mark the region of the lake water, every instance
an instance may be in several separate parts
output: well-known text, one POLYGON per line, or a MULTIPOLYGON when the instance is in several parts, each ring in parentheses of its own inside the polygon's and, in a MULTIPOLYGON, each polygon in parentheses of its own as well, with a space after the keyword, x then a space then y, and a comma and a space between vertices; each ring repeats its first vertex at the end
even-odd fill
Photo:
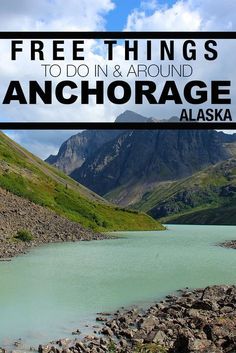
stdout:
POLYGON ((85 328, 85 324, 93 325, 97 312, 106 311, 113 311, 123 306, 129 306, 133 304, 144 305, 187 286, 191 288, 206 286, 212 284, 231 284, 236 283, 236 251, 216 246, 219 242, 236 238, 236 226, 206 226, 168 225, 168 230, 163 232, 128 232, 118 233, 120 239, 88 242, 53 244, 34 249, 26 255, 20 256, 9 262, 0 262, 0 346, 7 346, 14 340, 21 338, 28 343, 35 346, 53 339, 67 337, 74 330, 78 328, 83 332, 91 329, 85 328))

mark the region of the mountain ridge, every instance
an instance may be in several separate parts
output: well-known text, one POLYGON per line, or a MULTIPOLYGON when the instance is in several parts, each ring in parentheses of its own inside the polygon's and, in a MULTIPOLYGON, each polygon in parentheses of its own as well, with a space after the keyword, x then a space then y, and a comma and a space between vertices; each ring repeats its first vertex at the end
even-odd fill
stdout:
MULTIPOLYGON (((226 134, 222 131, 208 130, 155 130, 115 131, 114 136, 106 135, 106 139, 101 138, 100 144, 90 150, 82 164, 70 173, 71 177, 111 202, 129 208, 147 212, 157 219, 161 217, 169 217, 153 211, 158 205, 153 205, 153 210, 143 207, 142 203, 148 195, 155 194, 155 190, 159 190, 161 195, 165 193, 166 185, 182 181, 211 166, 231 158, 236 152, 236 134, 226 134)), ((126 111, 116 118, 116 122, 131 122, 164 121, 156 118, 148 118, 131 111, 126 111)), ((176 121, 176 117, 172 117, 168 121, 176 121)), ((179 200, 175 200, 178 209, 179 200)), ((158 197, 158 202, 165 202, 158 197)), ((95 132, 88 131, 89 136, 95 132)), ((98 132, 99 137, 103 133, 98 132)))
MULTIPOLYGON (((81 167, 85 160, 94 152, 105 143, 113 139, 125 131, 119 130, 100 131, 92 130, 86 130, 73 135, 64 142, 59 149, 58 153, 55 155, 51 155, 45 159, 46 162, 56 167, 64 172, 69 175, 76 169, 81 167)), ((149 122, 155 122, 162 121, 167 122, 176 121, 179 119, 176 117, 172 117, 167 120, 162 120, 152 117, 148 118, 144 116, 129 110, 126 110, 115 119, 115 122, 119 123, 130 122, 136 122, 140 123, 149 122)))
MULTIPOLYGON (((45 161, 50 164, 53 165, 64 172, 69 175, 76 169, 82 166, 85 160, 90 156, 101 146, 119 135, 124 131, 120 130, 98 130, 86 130, 76 134, 72 136, 63 143, 60 148, 57 155, 50 155, 45 161)), ((141 115, 128 110, 116 117, 116 122, 145 122, 149 119, 141 115)))
POLYGON ((104 144, 93 154, 86 160, 82 166, 71 173, 71 177, 93 190, 100 195, 109 195, 109 200, 118 204, 117 199, 112 197, 112 193, 117 194, 118 189, 130 189, 141 182, 147 188, 153 184, 168 180, 174 180, 189 176, 195 172, 217 162, 229 158, 229 154, 218 138, 218 133, 212 130, 149 130, 147 131, 141 131, 125 132, 114 139, 104 144))

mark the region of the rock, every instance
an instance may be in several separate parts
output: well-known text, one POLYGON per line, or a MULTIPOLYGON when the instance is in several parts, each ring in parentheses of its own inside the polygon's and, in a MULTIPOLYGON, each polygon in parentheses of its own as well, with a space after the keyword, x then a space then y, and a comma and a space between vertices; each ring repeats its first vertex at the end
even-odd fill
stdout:
POLYGON ((209 340, 205 339, 192 339, 194 340, 189 340, 188 346, 188 350, 192 352, 201 352, 205 353, 212 345, 212 344, 209 340))
POLYGON ((136 346, 141 344, 141 346, 144 342, 144 339, 140 339, 142 338, 138 339, 133 339, 132 342, 134 347, 136 347, 136 346))
POLYGON ((68 346, 71 342, 71 340, 67 338, 63 339, 61 339, 56 342, 60 347, 64 347, 68 346))
POLYGON ((106 326, 102 328, 101 333, 105 335, 112 336, 113 334, 112 330, 110 328, 106 326))
POLYGON ((96 321, 97 321, 100 322, 98 321, 102 322, 106 322, 107 320, 107 318, 103 317, 99 316, 101 317, 96 317, 96 321))
POLYGON ((81 333, 82 332, 78 329, 74 331, 73 330, 72 335, 80 335, 81 333))
POLYGON ((161 304, 163 303, 158 303, 157 305, 156 303, 156 307, 158 310, 162 310, 165 309, 165 305, 161 304))
POLYGON ((119 343, 122 348, 126 348, 128 344, 126 340, 122 339, 119 341, 119 343))
POLYGON ((153 316, 149 316, 148 318, 144 318, 140 319, 139 323, 139 327, 144 330, 148 333, 148 332, 152 331, 159 322, 157 317, 153 316))
POLYGON ((59 353, 59 350, 52 345, 50 344, 46 345, 39 345, 38 350, 39 353, 59 353))
POLYGON ((133 334, 132 330, 128 329, 124 330, 122 330, 120 331, 120 335, 126 338, 131 339, 132 339, 134 334, 133 334))
POLYGON ((201 300, 207 300, 215 302, 221 300, 225 298, 227 291, 230 288, 227 286, 212 286, 210 287, 206 287, 203 292, 202 295, 201 300))
POLYGON ((77 341, 75 345, 76 347, 80 349, 84 352, 86 352, 86 349, 84 345, 81 341, 77 341))
MULTIPOLYGON (((162 303, 150 306, 148 309, 140 311, 133 309, 125 311, 118 311, 108 319, 97 336, 86 336, 81 341, 71 342, 68 347, 64 347, 65 353, 102 353, 115 351, 117 353, 134 353, 137 345, 146 349, 152 346, 156 347, 160 346, 167 353, 236 353, 236 286, 212 286, 205 289, 200 289, 181 293, 180 297, 169 296, 167 301, 162 301, 162 303)), ((42 347, 40 353, 60 353, 52 349, 52 345, 47 345, 42 347)))
POLYGON ((189 348, 188 350, 189 343, 189 339, 188 335, 184 334, 185 333, 182 333, 178 334, 177 338, 174 343, 172 351, 172 353, 189 353, 189 348))
POLYGON ((167 342, 168 338, 166 334, 162 331, 158 331, 154 332, 154 337, 153 337, 151 342, 158 344, 156 343, 158 343, 162 345, 163 345, 167 342))
POLYGON ((220 246, 233 249, 236 249, 236 240, 231 240, 233 241, 228 241, 218 245, 220 245, 220 246))
POLYGON ((1 207, 0 214, 1 221, 0 228, 0 259, 3 260, 8 261, 16 255, 24 253, 30 249, 43 243, 71 241, 104 239, 107 236, 93 232, 82 227, 79 223, 71 221, 59 215, 45 207, 36 204, 26 199, 17 196, 0 188, 0 203, 1 207), (33 236, 33 240, 29 242, 19 241, 12 241, 19 230, 25 229, 27 224, 27 229, 33 236))
POLYGON ((229 306, 225 306, 220 309, 221 313, 231 313, 234 309, 234 308, 229 306))
POLYGON ((198 309, 189 309, 187 315, 192 318, 200 318, 201 316, 201 314, 198 309))
POLYGON ((208 310, 212 310, 214 311, 218 310, 219 306, 218 308, 217 302, 216 304, 213 300, 212 302, 208 300, 199 300, 201 301, 196 301, 192 304, 192 308, 195 309, 208 310))
POLYGON ((218 341, 219 339, 223 339, 224 337, 228 337, 227 338, 231 336, 231 330, 228 328, 224 326, 212 325, 208 324, 210 325, 206 325, 203 329, 206 334, 208 339, 214 342, 218 341))
POLYGON ((22 346, 22 341, 20 340, 16 341, 12 344, 16 347, 18 347, 22 346))

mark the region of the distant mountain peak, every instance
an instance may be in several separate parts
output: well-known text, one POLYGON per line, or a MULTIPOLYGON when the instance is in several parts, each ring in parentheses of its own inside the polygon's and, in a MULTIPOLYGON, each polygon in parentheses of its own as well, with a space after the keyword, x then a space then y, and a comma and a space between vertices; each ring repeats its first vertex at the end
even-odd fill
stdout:
POLYGON ((130 110, 127 110, 121 114, 116 118, 115 122, 147 122, 148 118, 141 115, 130 110))
POLYGON ((180 122, 180 121, 179 117, 175 116, 172 116, 169 120, 169 122, 180 122))

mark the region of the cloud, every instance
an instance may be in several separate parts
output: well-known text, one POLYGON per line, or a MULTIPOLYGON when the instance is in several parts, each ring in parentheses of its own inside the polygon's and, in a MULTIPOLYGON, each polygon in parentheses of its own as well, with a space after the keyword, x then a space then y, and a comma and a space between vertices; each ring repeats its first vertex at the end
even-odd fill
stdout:
MULTIPOLYGON (((167 2, 163 4, 157 1, 151 1, 151 10, 145 7, 145 3, 138 9, 136 9, 128 16, 125 31, 223 31, 236 30, 236 3, 229 0, 223 2, 219 0, 177 0, 171 6, 167 2)), ((213 79, 218 80, 232 80, 232 97, 236 97, 236 71, 234 63, 232 59, 232 53, 235 53, 236 47, 235 40, 222 41, 218 40, 218 44, 219 58, 213 63, 204 61, 198 57, 197 62, 187 62, 193 66, 195 74, 192 78, 204 80, 206 83, 213 79)), ((168 114, 173 115, 177 115, 181 109, 175 106, 168 105, 164 110, 164 117, 166 118, 168 114), (173 109, 171 114, 171 108, 173 109)), ((153 107, 147 107, 148 115, 155 115, 153 107)), ((159 117, 163 115, 163 110, 158 107, 155 114, 159 117)), ((236 107, 233 99, 232 110, 234 119, 235 119, 236 107)), ((185 81, 176 79, 177 82, 181 88, 185 81)), ((197 44, 200 48, 203 41, 196 40, 197 44)), ((173 64, 178 64, 182 60, 176 60, 173 64)), ((142 106, 139 112, 145 113, 142 106)), ((197 53, 202 54, 201 48, 197 53)), ((181 52, 178 47, 178 54, 181 52)))
POLYGON ((229 0, 225 0, 222 4, 222 0, 178 0, 172 6, 165 5, 161 5, 156 1, 151 2, 152 6, 152 10, 151 14, 146 11, 144 5, 139 9, 135 9, 128 17, 126 26, 126 30, 141 31, 190 31, 195 31, 199 30, 206 31, 213 31, 236 30, 236 2, 229 0))
MULTIPOLYGON (((106 25, 105 17, 108 12, 114 9, 114 3, 110 0, 72 0, 68 1, 60 0, 24 0, 20 1, 12 0, 1 0, 0 30, 60 30, 64 31, 71 30, 104 30, 106 25)), ((154 1, 140 1, 140 8, 134 10, 128 17, 124 31, 173 31, 236 30, 236 3, 231 0, 225 0, 222 8, 222 1, 216 0, 194 0, 176 1, 173 5, 164 4, 154 1)), ((81 106, 79 103, 69 107, 58 104, 51 106, 40 104, 36 106, 20 106, 16 104, 9 107, 3 107, 1 117, 5 120, 68 121, 68 117, 71 121, 113 121, 117 115, 126 109, 130 109, 147 116, 153 116, 163 118, 167 118, 178 113, 176 106, 171 105, 163 110, 163 107, 145 105, 137 106, 132 103, 120 106, 110 104, 98 106, 92 103, 88 106, 81 106)), ((73 132, 25 132, 9 132, 12 137, 31 151, 44 158, 49 154, 55 152, 63 141, 73 132)), ((1 97, 5 87, 4 83, 15 77, 26 82, 30 79, 37 79, 43 81, 42 73, 38 68, 39 64, 29 65, 27 60, 19 60, 16 65, 5 67, 3 63, 9 61, 8 48, 6 42, 1 50, 0 75, 2 80, 0 90, 1 97)), ((199 78, 207 80, 211 77, 223 78, 222 77, 230 78, 236 77, 230 47, 219 42, 220 52, 226 51, 224 55, 215 65, 201 65, 195 68, 199 78)), ((98 42, 91 41, 89 45, 89 55, 86 63, 91 66, 95 61, 105 66, 106 62, 104 54, 98 42)), ((127 68, 130 63, 124 61, 122 44, 116 47, 116 62, 127 68)), ((78 83, 80 78, 74 78, 78 83)), ((46 48, 48 54, 50 49, 46 48)), ((147 63, 144 59, 143 63, 147 63)))
MULTIPOLYGON (((60 0, 1 0, 0 25, 0 30, 5 31, 27 31, 25 30, 34 31, 93 31, 105 29, 105 15, 115 7, 114 3, 110 0, 72 0, 68 1, 60 0)), ((75 132, 71 131, 60 131, 56 133, 53 131, 8 131, 7 134, 16 141, 40 157, 45 158, 50 154, 56 153, 60 145, 64 141, 75 132)), ((20 121, 29 121, 33 118, 37 121, 50 121, 54 120, 61 121, 68 121, 68 110, 64 107, 58 105, 52 106, 46 106, 42 104, 38 104, 37 109, 27 106, 13 105, 2 109, 0 120, 9 121, 17 120, 20 121)), ((6 85, 11 79, 19 79, 25 83, 30 79, 42 79, 42 75, 36 64, 29 63, 25 56, 14 65, 7 65, 4 63, 9 62, 9 43, 5 42, 1 42, 1 54, 0 69, 1 83, 0 92, 3 97, 6 85)), ((82 113, 78 107, 74 107, 69 112, 71 119, 76 121, 80 115, 85 116, 91 115, 94 116, 94 111, 92 106, 87 106, 82 113)), ((102 120, 104 113, 104 108, 100 106, 96 111, 97 120, 102 120)), ((92 41, 88 45, 90 46, 94 45, 92 41)), ((112 121, 115 116, 111 116, 112 121)))
POLYGON ((105 25, 104 16, 114 8, 114 3, 110 0, 72 0, 68 1, 60 0, 23 0, 19 1, 15 0, 1 0, 0 26, 0 30, 43 30, 47 31, 52 30, 57 31, 80 30, 103 30, 105 25))
POLYGON ((172 7, 153 5, 154 9, 153 13, 148 16, 146 12, 142 7, 140 10, 136 9, 128 16, 127 24, 125 30, 130 31, 158 31, 156 30, 165 31, 182 31, 180 30, 190 31, 199 30, 201 23, 201 17, 198 10, 192 9, 188 2, 178 1, 172 7))
POLYGON ((227 0, 223 1, 219 0, 213 1, 215 0, 188 0, 188 5, 190 9, 198 12, 201 17, 201 23, 200 30, 210 31, 214 31, 235 30, 236 28, 236 1, 227 0))

